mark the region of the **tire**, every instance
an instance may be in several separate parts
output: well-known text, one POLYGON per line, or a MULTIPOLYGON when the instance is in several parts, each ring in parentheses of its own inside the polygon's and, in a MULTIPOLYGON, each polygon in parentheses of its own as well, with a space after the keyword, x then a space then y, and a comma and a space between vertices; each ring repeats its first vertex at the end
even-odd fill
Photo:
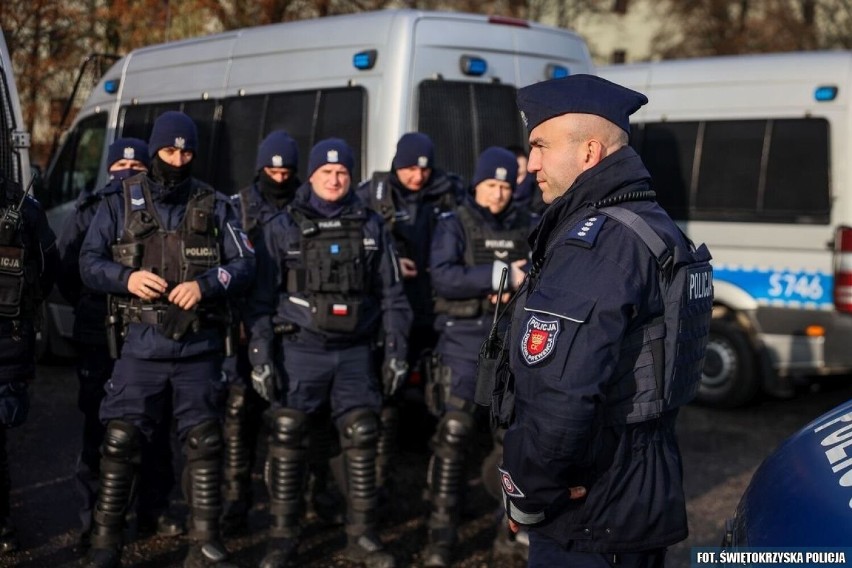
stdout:
POLYGON ((731 408, 741 406, 751 401, 759 391, 760 381, 755 362, 755 356, 747 336, 740 326, 732 321, 724 319, 713 319, 711 323, 709 337, 701 383, 697 397, 697 401, 708 406, 723 408, 731 408))

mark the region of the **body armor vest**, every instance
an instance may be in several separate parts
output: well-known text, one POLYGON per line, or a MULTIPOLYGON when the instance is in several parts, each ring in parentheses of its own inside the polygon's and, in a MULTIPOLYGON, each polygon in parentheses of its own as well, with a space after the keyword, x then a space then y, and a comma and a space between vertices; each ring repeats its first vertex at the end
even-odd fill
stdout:
MULTIPOLYGON (((464 257, 466 267, 492 263, 498 260, 510 264, 514 261, 527 258, 530 251, 527 239, 531 223, 529 214, 524 211, 518 211, 517 216, 510 229, 493 229, 475 217, 469 206, 460 206, 456 210, 465 238, 465 248, 464 257)), ((435 313, 444 313, 450 316, 464 318, 477 317, 484 313, 493 311, 494 305, 486 298, 452 299, 436 297, 434 307, 435 313)))
POLYGON ((355 330, 359 321, 367 289, 363 227, 366 219, 326 218, 312 218, 297 210, 289 210, 301 229, 300 248, 300 266, 287 272, 286 289, 288 293, 304 297, 310 302, 315 324, 321 330, 332 332, 348 333, 355 330))
POLYGON ((615 377, 620 377, 609 388, 607 393, 609 422, 618 423, 635 423, 657 418, 664 412, 680 407, 693 399, 700 384, 713 307, 713 277, 709 251, 704 244, 697 248, 687 238, 688 248, 676 247, 672 250, 643 219, 630 210, 620 207, 604 207, 598 211, 630 228, 644 242, 656 259, 659 267, 660 289, 664 305, 664 314, 627 334, 623 342, 615 377))
MULTIPOLYGON (((194 279, 210 269, 220 265, 220 253, 214 219, 215 195, 211 187, 202 185, 188 201, 182 225, 173 231, 166 231, 153 203, 147 176, 136 176, 125 181, 123 190, 125 217, 123 231, 119 242, 112 247, 114 261, 131 268, 147 270, 160 276, 168 282, 170 289, 177 284, 194 279)), ((143 301, 133 298, 131 304, 143 301)))
POLYGON ((41 300, 41 293, 37 278, 40 270, 36 254, 32 254, 27 247, 32 243, 32 239, 27 239, 25 233, 28 228, 23 226, 23 215, 19 207, 24 197, 21 191, 15 187, 11 187, 9 182, 0 179, 0 190, 5 191, 5 205, 0 208, 0 318, 9 319, 32 318, 41 300))

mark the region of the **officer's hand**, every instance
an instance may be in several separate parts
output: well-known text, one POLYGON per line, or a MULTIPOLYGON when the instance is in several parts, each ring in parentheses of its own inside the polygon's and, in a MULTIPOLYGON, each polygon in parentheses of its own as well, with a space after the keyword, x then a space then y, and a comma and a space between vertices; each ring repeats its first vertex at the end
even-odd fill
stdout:
MULTIPOLYGON (((577 486, 575 487, 569 487, 569 494, 570 492, 569 498, 572 500, 581 499, 585 497, 587 492, 586 488, 582 486, 577 486)), ((507 516, 508 526, 511 531, 516 534, 520 529, 520 525, 507 516)))
POLYGON ((410 259, 411 258, 400 257, 399 262, 400 270, 403 278, 408 279, 416 277, 418 273, 417 266, 414 260, 410 259))
POLYGON ((276 401, 278 397, 277 387, 273 370, 270 364, 254 365, 251 374, 252 388, 266 401, 271 403, 276 401))
POLYGON ((522 269, 527 263, 527 259, 521 259, 511 262, 509 280, 509 286, 514 290, 519 289, 527 274, 522 269))
POLYGON ((176 285, 169 295, 168 300, 174 304, 185 310, 189 310, 198 304, 202 297, 200 287, 197 281, 188 281, 176 285))
POLYGON ((168 284, 163 278, 151 272, 144 270, 139 270, 131 273, 127 283, 128 292, 144 300, 153 300, 158 298, 166 291, 168 284))
MULTIPOLYGON (((500 300, 500 304, 506 304, 511 298, 511 293, 507 292, 504 292, 500 300)), ((492 305, 496 305, 498 297, 497 294, 489 294, 488 299, 492 305)))
POLYGON ((406 361, 395 358, 391 358, 383 363, 382 375, 385 396, 393 396, 403 384, 408 374, 408 365, 406 361))

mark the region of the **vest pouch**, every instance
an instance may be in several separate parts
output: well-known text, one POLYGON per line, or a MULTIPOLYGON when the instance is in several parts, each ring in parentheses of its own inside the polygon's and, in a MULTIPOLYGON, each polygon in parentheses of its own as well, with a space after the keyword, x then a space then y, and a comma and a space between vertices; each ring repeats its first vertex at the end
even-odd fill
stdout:
POLYGON ((144 245, 140 243, 122 243, 111 246, 113 260, 124 266, 135 269, 140 269, 142 265, 142 261, 144 249, 144 245))
POLYGON ((190 230, 198 234, 207 234, 209 226, 209 215, 207 211, 199 207, 194 207, 191 212, 189 223, 190 230))
POLYGON ((318 328, 324 331, 339 333, 351 333, 357 328, 361 306, 359 300, 338 295, 321 294, 313 297, 313 305, 314 320, 318 328))
POLYGON ((148 236, 158 229, 159 225, 149 212, 144 210, 138 210, 129 212, 125 225, 125 231, 135 240, 141 240, 148 236))
POLYGON ((22 302, 24 294, 24 249, 19 247, 5 246, 0 246, 0 316, 7 317, 16 317, 20 315, 22 302))
POLYGON ((435 313, 445 314, 451 317, 460 318, 471 318, 479 316, 481 312, 482 301, 478 298, 474 298, 463 300, 450 300, 439 297, 435 299, 434 306, 435 313))

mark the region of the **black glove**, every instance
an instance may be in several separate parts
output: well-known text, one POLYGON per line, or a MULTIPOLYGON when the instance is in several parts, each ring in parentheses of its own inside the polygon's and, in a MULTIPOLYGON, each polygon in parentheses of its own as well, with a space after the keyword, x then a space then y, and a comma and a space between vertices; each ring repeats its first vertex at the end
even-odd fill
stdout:
POLYGON ((278 401, 279 391, 275 374, 270 364, 254 365, 251 374, 251 381, 253 389, 266 401, 272 403, 278 401))
POLYGON ((390 358, 383 363, 382 374, 384 393, 387 396, 393 396, 404 383, 408 375, 408 363, 404 360, 394 358, 390 358))
POLYGON ((197 312, 193 309, 189 310, 185 310, 174 304, 170 304, 163 315, 162 328, 162 332, 166 337, 175 341, 180 341, 191 328, 194 331, 198 331, 200 327, 200 321, 197 312))

